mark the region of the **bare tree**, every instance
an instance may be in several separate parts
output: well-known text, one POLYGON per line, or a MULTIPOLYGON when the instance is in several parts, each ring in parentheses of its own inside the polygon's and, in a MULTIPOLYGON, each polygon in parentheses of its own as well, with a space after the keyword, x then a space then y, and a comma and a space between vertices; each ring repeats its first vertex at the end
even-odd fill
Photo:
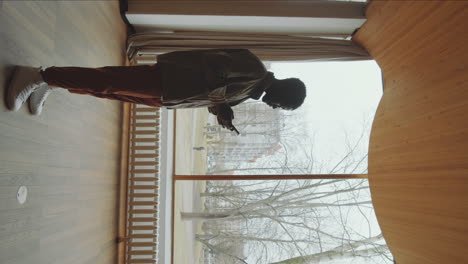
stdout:
MULTIPOLYGON (((208 181, 204 192, 200 194, 204 201, 204 210, 196 212, 181 212, 181 218, 186 221, 202 221, 202 233, 196 234, 195 239, 209 249, 211 254, 230 262, 225 263, 264 263, 285 264, 331 262, 351 258, 367 259, 371 263, 392 263, 392 258, 378 227, 375 219, 367 180, 286 180, 276 181, 268 180, 246 181, 208 181)), ((281 174, 340 173, 366 173, 367 155, 366 146, 362 144, 366 138, 366 129, 353 137, 345 133, 345 153, 333 163, 322 160, 315 153, 314 134, 310 135, 303 130, 299 119, 289 117, 281 128, 279 142, 282 148, 274 156, 262 159, 252 164, 239 163, 231 168, 218 168, 214 173, 256 172, 281 174)), ((245 122, 246 127, 255 119, 245 122)), ((271 136, 276 134, 264 133, 271 136)))
POLYGON ((342 259, 351 258, 357 256, 365 256, 380 255, 384 252, 388 250, 387 246, 383 244, 376 244, 377 242, 381 242, 383 238, 382 234, 374 237, 357 241, 347 245, 338 247, 327 251, 304 256, 292 258, 282 261, 271 263, 274 264, 297 264, 318 263, 326 261, 336 261, 342 259), (362 246, 366 246, 365 248, 357 249, 362 246))
MULTIPOLYGON (((315 263, 326 259, 333 260, 349 257, 382 258, 387 259, 389 252, 385 248, 385 244, 381 235, 372 236, 377 230, 372 230, 369 223, 369 232, 355 231, 353 226, 347 223, 349 211, 364 215, 363 219, 367 222, 372 209, 367 183, 363 180, 355 180, 351 181, 339 180, 300 181, 292 180, 288 181, 260 181, 256 182, 240 181, 219 185, 215 182, 211 182, 207 190, 216 189, 215 193, 205 193, 206 202, 206 212, 182 212, 182 218, 186 220, 204 220, 203 229, 204 233, 196 235, 196 240, 212 249, 225 245, 240 245, 245 249, 241 252, 250 252, 249 257, 236 255, 237 259, 242 259, 243 263, 259 263, 278 262, 280 258, 287 263, 315 263), (303 262, 293 262, 303 258, 303 262), (380 243, 376 243, 376 239, 380 239, 380 243)), ((213 251, 218 254, 229 255, 235 255, 229 251, 230 247, 224 247, 222 251, 213 251)))

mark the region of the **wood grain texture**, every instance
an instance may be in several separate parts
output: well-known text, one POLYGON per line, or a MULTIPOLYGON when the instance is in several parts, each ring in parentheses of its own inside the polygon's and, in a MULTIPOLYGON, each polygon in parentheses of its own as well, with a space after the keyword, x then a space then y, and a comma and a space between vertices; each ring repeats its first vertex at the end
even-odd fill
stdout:
POLYGON ((129 162, 129 145, 130 137, 129 133, 130 129, 131 107, 130 103, 123 103, 122 121, 121 136, 121 150, 120 173, 119 198, 118 217, 118 236, 120 243, 118 244, 117 261, 118 264, 124 264, 126 257, 126 245, 127 217, 127 196, 129 173, 128 174, 129 162))
POLYGON ((383 234, 398 264, 438 263, 468 263, 466 251, 468 244, 468 60, 468 1, 372 1, 367 11, 368 21, 353 39, 368 49, 383 70, 385 84, 385 90, 372 127, 369 155, 369 178, 374 206, 383 234))
MULTIPOLYGON (((121 103, 72 94, 62 89, 49 95, 42 116, 30 116, 26 104, 17 112, 9 112, 2 102, 0 108, 0 264, 45 263, 115 263, 117 254, 117 195, 119 182, 121 117, 121 103), (16 193, 20 185, 27 185, 29 193, 27 202, 23 205, 16 203, 16 193)), ((118 1, 8 1, 0 1, 0 88, 2 96, 15 65, 44 66, 78 66, 95 67, 107 65, 123 65, 125 48, 126 28, 120 17, 118 1)))

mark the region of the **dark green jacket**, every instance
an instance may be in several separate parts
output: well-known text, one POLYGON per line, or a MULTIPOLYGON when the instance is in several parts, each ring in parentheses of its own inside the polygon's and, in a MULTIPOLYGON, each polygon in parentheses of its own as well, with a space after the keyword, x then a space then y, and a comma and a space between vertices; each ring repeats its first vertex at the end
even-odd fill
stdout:
POLYGON ((163 105, 169 108, 179 108, 210 107, 222 103, 226 103, 232 106, 236 105, 250 98, 259 99, 266 88, 270 85, 274 78, 272 73, 267 71, 261 61, 249 51, 245 49, 213 49, 207 50, 178 51, 164 54, 158 56, 158 64, 161 68, 162 72, 162 99, 163 105))

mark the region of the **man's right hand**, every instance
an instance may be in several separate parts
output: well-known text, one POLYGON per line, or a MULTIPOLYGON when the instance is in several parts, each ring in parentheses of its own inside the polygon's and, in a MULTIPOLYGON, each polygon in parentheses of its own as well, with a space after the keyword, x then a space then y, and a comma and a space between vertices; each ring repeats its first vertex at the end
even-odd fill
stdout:
POLYGON ((217 119, 219 124, 225 128, 229 128, 228 129, 232 127, 232 121, 234 118, 234 116, 233 111, 229 105, 225 104, 220 104, 216 106, 218 108, 216 109, 217 115, 217 119))
POLYGON ((219 104, 211 107, 208 107, 208 111, 212 114, 216 115, 217 117, 218 122, 222 127, 227 129, 231 131, 235 131, 239 136, 240 132, 236 129, 232 123, 232 121, 234 118, 234 116, 232 108, 227 104, 219 104))
POLYGON ((216 106, 217 118, 218 122, 222 127, 227 129, 231 131, 235 131, 238 135, 239 133, 232 123, 232 121, 234 118, 234 116, 232 108, 227 104, 220 104, 216 106))

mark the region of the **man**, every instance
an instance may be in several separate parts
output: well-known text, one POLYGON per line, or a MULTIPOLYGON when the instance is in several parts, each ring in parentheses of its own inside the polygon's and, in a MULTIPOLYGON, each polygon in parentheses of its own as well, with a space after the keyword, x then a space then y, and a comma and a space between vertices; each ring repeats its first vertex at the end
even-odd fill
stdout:
POLYGON ((235 130, 232 121, 234 115, 231 107, 236 105, 250 98, 258 100, 263 94, 262 101, 274 108, 293 110, 302 104, 306 95, 305 86, 299 79, 293 78, 279 80, 274 77, 273 73, 267 71, 261 61, 249 51, 244 49, 212 49, 204 50, 178 51, 159 55, 155 65, 91 68, 69 67, 51 67, 44 70, 38 68, 18 66, 16 70, 8 89, 7 99, 8 109, 15 111, 30 97, 29 106, 32 114, 39 115, 42 111, 43 105, 49 93, 55 88, 63 88, 73 93, 92 95, 98 97, 159 107, 180 108, 207 107, 210 113, 216 115, 219 124, 231 130, 235 130))

